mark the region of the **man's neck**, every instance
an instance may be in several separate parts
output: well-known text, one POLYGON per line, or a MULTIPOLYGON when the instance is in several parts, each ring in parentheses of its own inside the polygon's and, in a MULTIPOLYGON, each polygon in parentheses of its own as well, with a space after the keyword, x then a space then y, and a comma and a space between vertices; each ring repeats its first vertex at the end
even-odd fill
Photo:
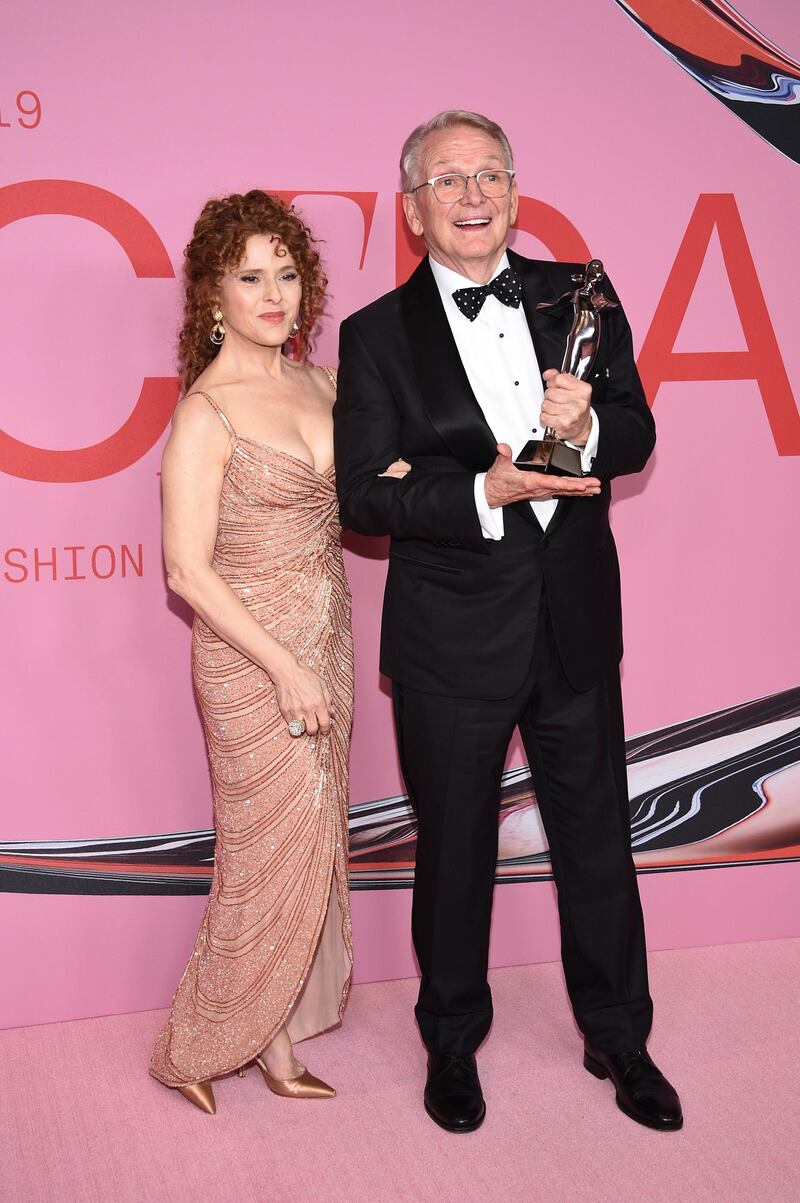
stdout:
POLYGON ((432 260, 467 279, 476 285, 486 284, 492 279, 502 258, 508 252, 505 244, 489 260, 474 260, 458 261, 445 256, 438 255, 429 250, 428 254, 432 260))

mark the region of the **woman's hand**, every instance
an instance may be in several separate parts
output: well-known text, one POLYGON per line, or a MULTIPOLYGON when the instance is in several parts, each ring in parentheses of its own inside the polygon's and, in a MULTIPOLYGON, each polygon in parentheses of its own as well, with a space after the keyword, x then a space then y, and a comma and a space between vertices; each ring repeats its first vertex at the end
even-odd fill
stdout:
POLYGON ((391 477, 397 479, 402 479, 412 470, 412 466, 400 457, 383 472, 378 475, 381 477, 391 477))
POLYGON ((300 720, 304 722, 306 735, 329 734, 332 718, 332 700, 330 692, 324 681, 312 669, 293 658, 284 669, 271 673, 280 712, 287 723, 300 720))

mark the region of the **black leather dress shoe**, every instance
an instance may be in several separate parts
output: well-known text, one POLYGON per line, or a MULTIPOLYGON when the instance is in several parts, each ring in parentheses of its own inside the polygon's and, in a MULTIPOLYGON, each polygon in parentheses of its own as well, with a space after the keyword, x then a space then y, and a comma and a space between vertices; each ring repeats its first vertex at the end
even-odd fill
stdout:
POLYGON ((424 1097, 425 1108, 429 1116, 441 1127, 450 1132, 469 1132, 478 1128, 484 1120, 486 1109, 477 1070, 474 1054, 450 1053, 430 1053, 428 1063, 428 1074, 424 1097))
POLYGON ((616 1101, 620 1109, 636 1122, 658 1130, 676 1130, 682 1127, 683 1119, 679 1095, 652 1061, 645 1049, 612 1054, 597 1051, 585 1044, 584 1067, 597 1078, 605 1079, 610 1077, 616 1089, 616 1101))

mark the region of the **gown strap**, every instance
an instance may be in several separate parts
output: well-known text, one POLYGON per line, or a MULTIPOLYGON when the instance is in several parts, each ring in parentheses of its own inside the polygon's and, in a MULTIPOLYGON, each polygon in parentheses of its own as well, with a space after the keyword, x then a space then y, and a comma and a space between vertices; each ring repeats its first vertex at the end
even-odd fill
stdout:
POLYGON ((205 398, 217 414, 228 432, 232 439, 236 440, 236 433, 232 425, 227 417, 220 407, 212 398, 208 393, 202 390, 195 390, 194 392, 186 395, 186 397, 195 395, 199 395, 205 398))
POLYGON ((337 378, 335 373, 329 366, 319 365, 321 370, 327 377, 332 385, 335 393, 337 390, 337 378))

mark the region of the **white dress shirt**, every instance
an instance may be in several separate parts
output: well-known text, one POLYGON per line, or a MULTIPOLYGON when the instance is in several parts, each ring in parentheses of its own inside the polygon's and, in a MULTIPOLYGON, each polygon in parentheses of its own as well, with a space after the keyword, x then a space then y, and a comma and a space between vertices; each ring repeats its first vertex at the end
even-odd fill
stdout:
MULTIPOLYGON (((475 282, 447 268, 429 256, 429 261, 467 378, 496 441, 510 445, 513 457, 517 455, 533 435, 541 437, 544 427, 540 415, 545 388, 523 308, 506 306, 490 293, 473 322, 460 311, 452 296, 456 289, 475 286, 475 282)), ((495 540, 504 537, 503 507, 491 508, 486 500, 484 485, 486 473, 478 473, 475 479, 475 502, 484 538, 495 540)), ((592 427, 585 447, 581 449, 583 470, 589 471, 598 446, 599 425, 596 413, 591 409, 592 427)), ((529 502, 541 527, 545 530, 559 503, 554 499, 529 502)), ((505 253, 495 271, 496 277, 510 265, 505 253)), ((547 364, 545 368, 559 365, 547 364)))

